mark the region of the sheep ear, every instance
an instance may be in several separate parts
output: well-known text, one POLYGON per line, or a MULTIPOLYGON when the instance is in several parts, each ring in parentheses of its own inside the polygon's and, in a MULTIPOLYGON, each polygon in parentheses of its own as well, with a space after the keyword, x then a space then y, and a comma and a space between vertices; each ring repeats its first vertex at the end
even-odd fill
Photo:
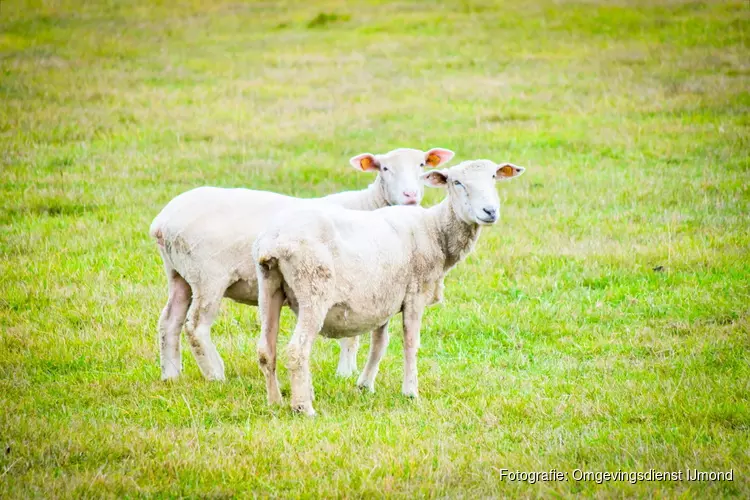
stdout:
POLYGON ((440 148, 434 148, 425 153, 425 161, 426 165, 434 168, 439 166, 449 161, 453 158, 455 153, 451 150, 440 148))
POLYGON ((525 170, 525 168, 512 164, 508 163, 504 163, 499 165, 496 171, 496 178, 498 181, 511 179, 520 176, 525 170))
POLYGON ((353 157, 349 160, 351 165, 356 169, 362 171, 380 171, 380 163, 375 156, 369 153, 364 153, 353 157))
POLYGON ((447 185, 447 176, 445 172, 440 170, 433 170, 426 173, 422 174, 421 178, 423 183, 427 186, 432 187, 441 188, 445 188, 447 185))

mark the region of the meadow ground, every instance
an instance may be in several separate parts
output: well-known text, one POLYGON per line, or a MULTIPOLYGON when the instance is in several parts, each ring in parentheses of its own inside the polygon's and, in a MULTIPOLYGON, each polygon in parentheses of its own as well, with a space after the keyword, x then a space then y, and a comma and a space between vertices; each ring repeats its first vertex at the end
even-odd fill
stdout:
MULTIPOLYGON (((0 6, 0 235, 0 497, 144 495, 414 496, 474 498, 492 496, 750 496, 750 315, 749 8, 746 2, 618 1, 511 1, 238 3, 234 2, 76 2, 3 0, 0 6), (347 166, 350 155, 432 145, 452 148, 459 160, 481 158, 512 161, 528 168, 525 177, 499 187, 503 204, 500 224, 484 232, 475 253, 447 277, 445 304, 426 313, 419 362, 422 399, 412 402, 399 395, 402 361, 398 320, 374 395, 334 376, 338 346, 328 339, 316 342, 313 355, 318 417, 311 420, 268 407, 254 349, 258 328, 256 309, 226 302, 213 333, 229 374, 226 383, 206 383, 186 350, 184 378, 170 385, 160 382, 155 324, 166 297, 165 278, 147 228, 154 215, 176 194, 199 185, 246 186, 310 197, 365 186, 371 179, 347 166), (500 470, 683 471, 687 468, 735 472, 732 482, 536 482, 502 481, 500 470)), ((287 340, 293 317, 285 312, 282 339, 287 340)), ((430 192, 425 204, 437 203, 442 193, 430 192)))

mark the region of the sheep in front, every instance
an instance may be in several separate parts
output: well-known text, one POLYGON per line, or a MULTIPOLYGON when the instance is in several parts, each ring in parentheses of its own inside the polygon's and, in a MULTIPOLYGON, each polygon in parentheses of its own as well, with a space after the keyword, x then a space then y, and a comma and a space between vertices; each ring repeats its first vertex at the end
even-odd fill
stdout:
MULTIPOLYGON (((420 177, 425 166, 436 167, 450 160, 454 152, 437 147, 426 152, 404 148, 377 155, 366 153, 353 157, 350 162, 356 170, 378 172, 375 181, 365 190, 344 192, 313 200, 304 200, 267 191, 202 187, 183 193, 170 201, 154 220, 149 233, 156 239, 167 277, 169 296, 159 320, 159 330, 161 361, 161 379, 166 380, 177 378, 181 371, 180 333, 184 324, 189 344, 203 376, 210 380, 225 380, 224 364, 209 335, 223 296, 247 305, 257 305, 258 289, 254 263, 248 258, 255 238, 275 214, 293 205, 310 206, 321 203, 335 205, 355 210, 373 210, 390 205, 419 205, 423 192, 420 177)), ((346 376, 356 368, 356 356, 356 339, 347 339, 342 342, 340 373, 346 376)))
POLYGON ((276 348, 281 306, 287 302, 297 315, 297 323, 287 348, 287 358, 291 381, 291 402, 293 410, 314 416, 310 358, 312 344, 318 333, 331 338, 353 337, 373 329, 368 361, 356 384, 372 391, 379 364, 388 343, 387 325, 390 319, 401 311, 403 320, 405 362, 402 391, 405 396, 418 397, 416 354, 420 341, 420 328, 424 307, 442 301, 443 280, 447 272, 472 251, 482 226, 494 224, 499 218, 499 200, 495 185, 496 181, 512 179, 522 174, 525 168, 508 163, 498 165, 488 160, 473 160, 448 169, 430 171, 422 175, 425 185, 447 189, 447 196, 442 202, 430 208, 387 207, 373 212, 358 212, 321 206, 288 210, 274 219, 258 237, 252 251, 259 282, 259 309, 261 320, 261 336, 258 343, 259 364, 265 376, 269 403, 276 404, 281 402, 276 370, 276 348))

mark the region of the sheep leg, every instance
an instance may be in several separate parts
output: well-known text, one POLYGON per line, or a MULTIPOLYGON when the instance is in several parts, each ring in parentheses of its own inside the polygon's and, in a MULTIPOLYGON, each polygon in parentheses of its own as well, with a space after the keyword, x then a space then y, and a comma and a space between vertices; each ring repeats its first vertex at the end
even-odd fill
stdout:
POLYGON ((336 374, 341 377, 349 377, 357 371, 357 353, 359 345, 359 336, 346 338, 339 339, 340 351, 339 363, 336 374))
POLYGON ((420 345, 420 336, 422 309, 408 308, 403 311, 404 349, 404 375, 402 389, 402 393, 408 397, 414 398, 418 397, 417 351, 420 345))
POLYGON ((282 404, 282 398, 276 373, 277 351, 277 344, 280 315, 285 298, 281 285, 281 277, 277 270, 265 269, 261 268, 258 274, 259 280, 259 308, 261 323, 261 333, 257 347, 259 365, 264 374, 266 382, 268 404, 282 404))
POLYGON ((210 329, 218 312, 223 292, 221 293, 207 293, 194 298, 187 314, 186 332, 192 352, 195 357, 201 372, 206 380, 225 381, 225 374, 224 363, 210 337, 210 329))
POLYGON ((389 340, 388 327, 388 322, 373 331, 367 363, 357 382, 357 386, 363 389, 367 389, 371 392, 374 392, 374 382, 378 372, 380 362, 387 349, 389 340))
POLYGON ((314 417, 315 413, 312 404, 312 380, 310 372, 310 356, 312 345, 323 323, 325 316, 325 312, 318 311, 311 307, 301 307, 295 329, 287 348, 288 367, 291 379, 291 405, 293 410, 314 417))
POLYGON ((159 329, 161 368, 161 380, 171 380, 177 378, 181 371, 181 354, 180 333, 184 324, 188 308, 191 302, 192 291, 187 282, 174 270, 167 269, 169 295, 167 303, 162 312, 159 321, 159 329))

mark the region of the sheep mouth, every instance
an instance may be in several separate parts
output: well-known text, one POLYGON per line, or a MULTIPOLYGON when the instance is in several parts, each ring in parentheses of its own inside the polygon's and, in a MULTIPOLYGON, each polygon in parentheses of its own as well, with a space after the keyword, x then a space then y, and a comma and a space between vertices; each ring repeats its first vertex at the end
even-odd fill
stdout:
POLYGON ((480 223, 489 224, 494 224, 497 220, 496 216, 495 218, 488 217, 486 218, 481 217, 477 217, 478 221, 480 221, 480 223))
POLYGON ((404 205, 409 206, 417 205, 418 204, 417 200, 411 199, 404 202, 404 205))

